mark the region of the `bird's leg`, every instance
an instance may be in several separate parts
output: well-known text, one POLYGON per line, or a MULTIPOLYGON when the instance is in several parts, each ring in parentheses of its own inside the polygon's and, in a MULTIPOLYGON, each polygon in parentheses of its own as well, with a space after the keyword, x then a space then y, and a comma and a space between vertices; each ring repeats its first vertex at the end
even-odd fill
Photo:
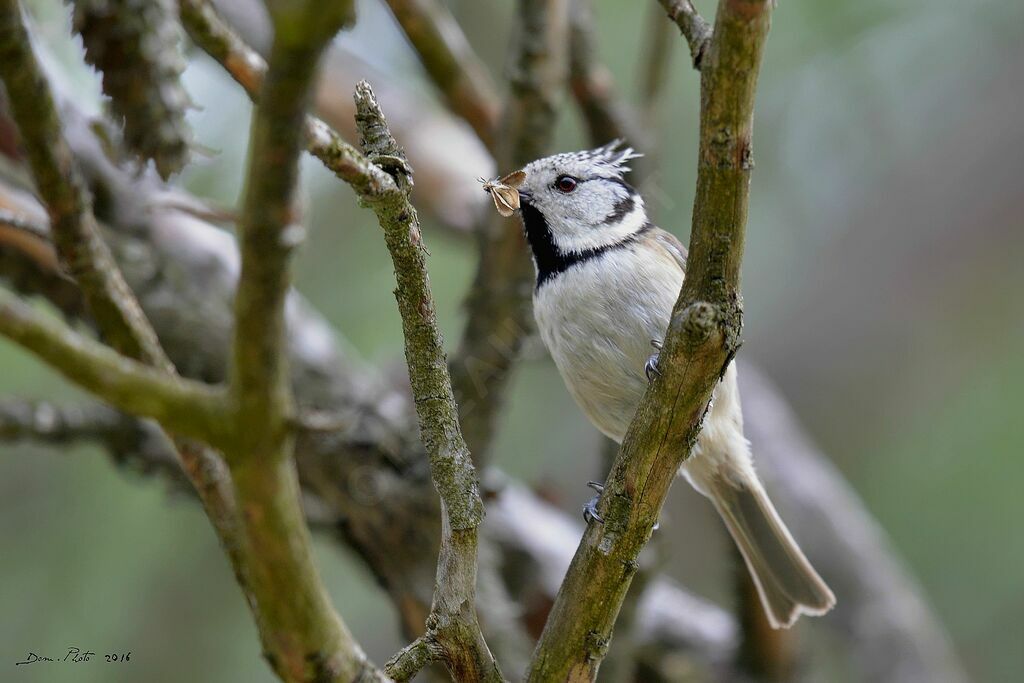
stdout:
MULTIPOLYGON (((583 507, 583 515, 585 520, 588 524, 592 521, 596 521, 603 524, 605 520, 597 513, 597 505, 601 494, 605 488, 603 484, 591 481, 586 485, 597 492, 583 507)), ((660 522, 656 522, 652 528, 652 532, 657 531, 660 527, 660 522)))
POLYGON ((583 515, 585 520, 588 524, 592 521, 596 521, 603 524, 603 518, 597 513, 597 506, 600 496, 604 489, 604 485, 597 482, 591 481, 586 485, 597 492, 583 507, 583 515))
POLYGON ((660 376, 661 372, 658 368, 658 361, 662 344, 661 340, 651 340, 651 346, 656 349, 656 352, 649 357, 644 368, 646 376, 649 382, 653 382, 654 376, 660 376))

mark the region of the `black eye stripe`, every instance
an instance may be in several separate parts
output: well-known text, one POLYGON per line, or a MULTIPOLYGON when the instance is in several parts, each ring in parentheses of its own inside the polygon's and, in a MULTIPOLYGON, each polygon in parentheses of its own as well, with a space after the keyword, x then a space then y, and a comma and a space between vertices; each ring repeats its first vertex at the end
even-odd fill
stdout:
POLYGON ((624 198, 616 202, 612 209, 611 213, 602 221, 602 224, 612 224, 620 222, 625 216, 632 212, 636 204, 633 194, 629 194, 624 198))

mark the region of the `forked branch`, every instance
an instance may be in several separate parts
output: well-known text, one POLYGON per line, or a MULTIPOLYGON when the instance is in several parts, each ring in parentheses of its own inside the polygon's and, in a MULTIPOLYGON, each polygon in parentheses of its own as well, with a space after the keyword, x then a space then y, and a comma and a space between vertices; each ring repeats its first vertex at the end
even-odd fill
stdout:
POLYGON ((658 0, 660 4, 667 13, 670 19, 677 24, 689 47, 694 68, 700 70, 702 66, 705 52, 711 40, 712 32, 710 25, 701 17, 694 7, 691 0, 658 0))

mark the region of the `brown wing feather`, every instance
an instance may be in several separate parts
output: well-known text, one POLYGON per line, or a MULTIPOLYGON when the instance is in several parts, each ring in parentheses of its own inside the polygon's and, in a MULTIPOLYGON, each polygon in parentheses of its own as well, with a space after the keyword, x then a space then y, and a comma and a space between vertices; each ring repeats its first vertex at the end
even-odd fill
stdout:
POLYGON ((675 260, 681 269, 685 270, 686 265, 687 251, 679 239, 672 234, 660 228, 655 228, 648 233, 651 239, 659 246, 669 253, 675 260))

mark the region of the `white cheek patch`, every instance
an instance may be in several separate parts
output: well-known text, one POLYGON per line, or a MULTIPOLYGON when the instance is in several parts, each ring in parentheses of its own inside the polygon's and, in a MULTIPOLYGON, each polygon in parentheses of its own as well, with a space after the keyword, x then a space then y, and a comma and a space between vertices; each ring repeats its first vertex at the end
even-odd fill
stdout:
POLYGON ((556 245, 562 253, 579 253, 603 247, 619 242, 640 231, 647 222, 647 217, 642 198, 634 194, 633 208, 618 220, 608 223, 598 221, 594 223, 568 222, 559 230, 553 232, 556 245))

